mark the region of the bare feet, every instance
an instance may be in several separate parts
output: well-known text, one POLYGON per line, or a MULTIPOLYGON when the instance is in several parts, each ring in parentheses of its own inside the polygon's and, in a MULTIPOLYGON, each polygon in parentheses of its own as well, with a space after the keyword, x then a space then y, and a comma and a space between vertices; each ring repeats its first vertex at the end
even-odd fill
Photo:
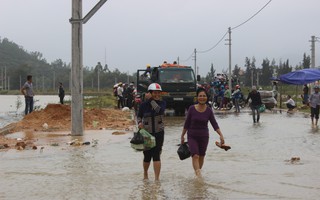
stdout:
POLYGON ((201 170, 202 169, 198 169, 194 171, 196 172, 195 173, 197 177, 202 177, 201 170))

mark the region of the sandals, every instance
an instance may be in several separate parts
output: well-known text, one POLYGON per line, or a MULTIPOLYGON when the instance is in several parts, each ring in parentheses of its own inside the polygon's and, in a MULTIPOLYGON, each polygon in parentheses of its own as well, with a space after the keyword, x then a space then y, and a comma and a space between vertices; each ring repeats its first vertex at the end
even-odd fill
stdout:
POLYGON ((227 151, 232 148, 228 145, 224 144, 221 145, 220 142, 216 141, 215 143, 217 147, 218 146, 220 148, 225 150, 226 151, 227 151))

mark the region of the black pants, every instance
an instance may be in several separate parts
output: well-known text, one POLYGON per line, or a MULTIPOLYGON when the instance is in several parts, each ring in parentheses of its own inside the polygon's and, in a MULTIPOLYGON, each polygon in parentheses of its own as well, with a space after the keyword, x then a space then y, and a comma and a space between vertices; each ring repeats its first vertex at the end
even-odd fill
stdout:
POLYGON ((60 100, 60 103, 63 104, 64 104, 64 96, 59 96, 60 100))
POLYGON ((123 103, 124 100, 122 96, 118 96, 118 107, 120 110, 120 105, 122 109, 124 106, 124 101, 123 103))
POLYGON ((296 107, 288 103, 286 104, 288 109, 294 109, 296 107))

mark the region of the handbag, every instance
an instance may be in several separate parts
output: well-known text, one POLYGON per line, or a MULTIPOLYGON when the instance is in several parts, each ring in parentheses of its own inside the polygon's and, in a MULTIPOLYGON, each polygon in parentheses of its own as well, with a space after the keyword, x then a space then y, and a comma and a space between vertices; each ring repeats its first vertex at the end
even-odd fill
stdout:
POLYGON ((144 144, 144 138, 140 132, 140 130, 136 131, 138 132, 134 132, 134 136, 133 137, 130 141, 131 144, 144 144))
POLYGON ((181 161, 182 160, 189 158, 191 155, 188 144, 186 141, 185 143, 181 144, 178 149, 177 152, 181 161))

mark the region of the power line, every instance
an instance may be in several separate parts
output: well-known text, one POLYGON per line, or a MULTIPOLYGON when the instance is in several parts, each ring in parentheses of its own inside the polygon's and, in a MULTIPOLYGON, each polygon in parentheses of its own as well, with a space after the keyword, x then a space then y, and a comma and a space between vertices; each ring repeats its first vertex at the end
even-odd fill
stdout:
POLYGON ((230 29, 233 30, 243 25, 249 21, 262 11, 272 0, 268 0, 270 1, 268 2, 258 11, 252 16, 248 19, 242 23, 230 29))
MULTIPOLYGON (((262 11, 269 3, 271 3, 272 0, 269 0, 265 5, 252 16, 245 21, 238 25, 230 29, 233 30, 243 25, 249 21, 262 11)), ((228 33, 228 30, 222 37, 215 45, 208 49, 203 51, 197 51, 197 53, 206 53, 212 50, 218 46, 228 33)), ((191 59, 194 53, 194 51, 186 60, 182 60, 181 62, 185 62, 191 59)))
POLYGON ((186 59, 184 60, 179 61, 181 62, 185 62, 191 59, 194 53, 193 51, 190 56, 186 59))
POLYGON ((196 51, 199 53, 205 53, 210 51, 215 48, 219 43, 220 45, 220 43, 225 37, 228 33, 228 30, 223 36, 214 46, 207 50, 203 51, 196 51))

